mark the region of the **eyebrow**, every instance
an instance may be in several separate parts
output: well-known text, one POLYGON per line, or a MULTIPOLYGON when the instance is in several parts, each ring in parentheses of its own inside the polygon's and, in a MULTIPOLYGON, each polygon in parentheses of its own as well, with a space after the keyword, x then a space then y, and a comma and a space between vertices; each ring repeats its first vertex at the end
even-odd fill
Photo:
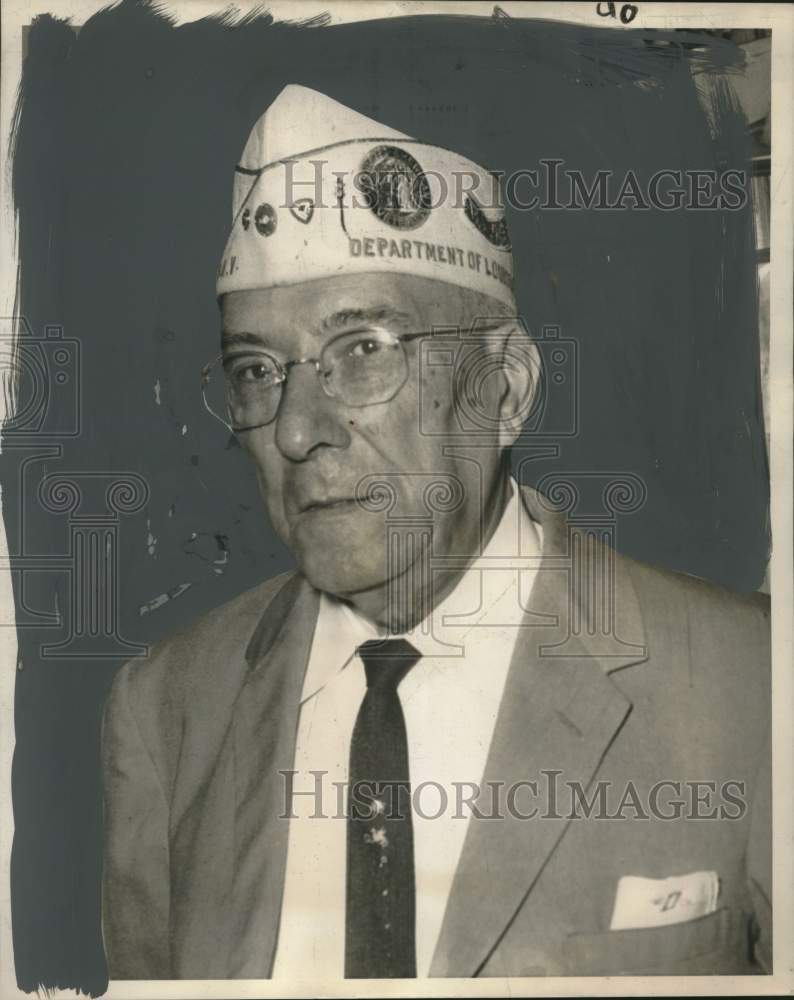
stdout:
MULTIPOLYGON (((325 318, 320 325, 321 332, 337 332, 353 326, 365 326, 389 322, 405 324, 411 320, 410 314, 390 306, 380 306, 366 309, 353 308, 340 310, 325 318)), ((230 332, 222 331, 222 345, 224 349, 240 345, 263 347, 272 347, 264 334, 248 331, 230 332)))
POLYGON ((251 332, 236 332, 230 333, 222 330, 222 346, 225 350, 230 347, 243 344, 261 347, 269 347, 266 338, 259 334, 251 332))
POLYGON ((364 309, 353 308, 340 310, 323 320, 320 328, 324 331, 336 331, 354 324, 367 325, 389 322, 407 323, 411 319, 410 314, 389 306, 382 306, 364 309))

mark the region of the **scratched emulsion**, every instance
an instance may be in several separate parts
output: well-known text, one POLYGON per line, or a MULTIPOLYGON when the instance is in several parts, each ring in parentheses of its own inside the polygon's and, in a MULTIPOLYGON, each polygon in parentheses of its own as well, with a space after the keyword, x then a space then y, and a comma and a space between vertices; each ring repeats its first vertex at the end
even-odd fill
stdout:
MULTIPOLYGON (((741 72, 742 54, 730 43, 693 34, 611 30, 587 28, 499 18, 415 17, 340 26, 271 24, 265 15, 233 24, 212 18, 176 28, 150 8, 124 1, 76 29, 52 17, 38 17, 30 29, 15 139, 14 182, 21 263, 19 307, 38 339, 52 323, 80 342, 81 432, 74 438, 4 436, 2 465, 5 525, 12 554, 64 556, 69 553, 69 513, 43 510, 36 491, 45 472, 138 474, 148 482, 149 498, 139 511, 118 517, 118 632, 127 642, 150 643, 290 563, 263 517, 252 472, 222 427, 201 407, 198 372, 219 348, 213 280, 229 222, 232 168, 253 122, 288 81, 313 87, 360 111, 510 175, 556 158, 591 181, 600 169, 635 175, 641 187, 657 169, 746 169, 748 149, 744 124, 722 79, 741 72)), ((648 486, 645 506, 619 520, 617 545, 639 558, 750 591, 762 581, 766 559, 768 486, 759 390, 755 275, 750 208, 734 211, 664 211, 639 208, 628 211, 509 210, 521 310, 535 334, 549 324, 578 348, 579 377, 564 367, 538 432, 516 455, 524 479, 535 484, 554 473, 576 474, 588 509, 598 509, 603 482, 583 473, 633 473, 648 486)), ((16 969, 21 987, 77 987, 96 995, 106 986, 99 909, 101 819, 98 752, 101 705, 118 664, 99 641, 80 659, 43 658, 39 647, 69 637, 41 617, 60 608, 70 621, 74 585, 62 562, 14 575, 21 667, 17 682, 12 893, 16 969)), ((73 418, 74 396, 58 388, 49 403, 64 427, 73 418)), ((103 514, 104 496, 94 490, 84 514, 103 514)))

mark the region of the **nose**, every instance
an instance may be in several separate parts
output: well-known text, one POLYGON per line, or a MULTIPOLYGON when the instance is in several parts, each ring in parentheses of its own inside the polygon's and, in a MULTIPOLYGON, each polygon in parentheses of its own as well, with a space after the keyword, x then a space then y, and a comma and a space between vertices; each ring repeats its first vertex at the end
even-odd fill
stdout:
POLYGON ((337 403, 324 392, 313 364, 307 363, 292 366, 283 388, 279 409, 276 420, 275 441, 279 450, 285 458, 297 462, 306 461, 317 449, 325 447, 346 448, 350 442, 350 436, 338 411, 337 403))

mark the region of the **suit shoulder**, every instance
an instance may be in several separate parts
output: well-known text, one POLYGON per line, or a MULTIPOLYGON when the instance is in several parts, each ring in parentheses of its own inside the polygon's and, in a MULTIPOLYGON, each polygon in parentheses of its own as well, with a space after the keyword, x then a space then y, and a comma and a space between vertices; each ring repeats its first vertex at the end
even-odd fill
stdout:
POLYGON ((246 647, 265 610, 281 589, 295 576, 293 571, 266 580, 202 615, 178 631, 152 644, 147 656, 128 661, 120 670, 113 685, 126 685, 142 699, 157 698, 164 688, 189 686, 195 691, 208 678, 214 686, 225 680, 233 683, 244 668, 246 647))
POLYGON ((696 693, 715 710, 723 711, 726 718, 743 718, 748 728, 759 731, 766 725, 770 700, 771 649, 770 596, 761 593, 743 594, 687 574, 675 572, 621 557, 629 569, 645 624, 650 655, 664 665, 666 681, 674 686, 677 680, 697 700, 696 693))
POLYGON ((186 733, 200 733, 203 752, 209 753, 220 745, 247 672, 246 650, 267 608, 295 574, 286 574, 263 582, 202 616, 185 628, 153 645, 147 657, 127 661, 115 677, 105 707, 102 740, 107 746, 126 738, 124 734, 134 732, 147 748, 166 789, 172 787, 186 733))
POLYGON ((755 622, 768 629, 770 613, 770 596, 761 592, 747 593, 737 592, 718 584, 687 573, 675 571, 638 561, 622 554, 619 559, 626 565, 641 596, 647 599, 662 601, 666 598, 683 599, 690 608, 702 613, 709 613, 725 620, 738 618, 744 624, 755 622))

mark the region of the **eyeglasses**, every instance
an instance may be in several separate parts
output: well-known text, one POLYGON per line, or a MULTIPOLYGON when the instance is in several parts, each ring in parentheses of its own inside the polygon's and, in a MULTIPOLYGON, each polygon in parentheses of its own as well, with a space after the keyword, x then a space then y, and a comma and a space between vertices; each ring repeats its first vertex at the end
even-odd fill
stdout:
POLYGON ((406 342, 430 335, 433 331, 399 334, 379 328, 342 333, 328 342, 317 358, 301 358, 282 363, 265 351, 252 348, 219 355, 201 370, 201 385, 204 404, 208 411, 234 432, 250 430, 270 424, 277 416, 284 385, 293 367, 304 364, 313 365, 325 395, 351 407, 362 407, 390 401, 400 390, 408 377, 408 363, 404 346, 406 342))

